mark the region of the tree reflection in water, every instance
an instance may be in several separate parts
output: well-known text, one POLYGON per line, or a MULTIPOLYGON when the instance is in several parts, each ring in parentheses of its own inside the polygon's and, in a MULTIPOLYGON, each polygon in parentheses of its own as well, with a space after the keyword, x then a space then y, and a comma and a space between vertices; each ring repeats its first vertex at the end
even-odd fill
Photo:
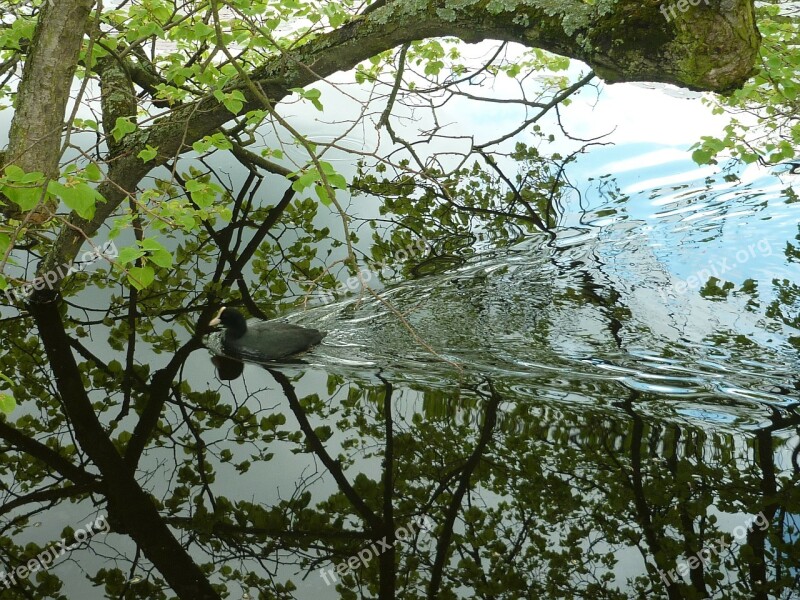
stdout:
MULTIPOLYGON (((0 423, 3 445, 2 562, 7 573, 36 555, 66 527, 98 513, 107 514, 111 534, 69 554, 69 561, 37 574, 2 592, 2 598, 101 597, 206 599, 243 593, 262 598, 353 597, 404 598, 611 598, 792 597, 798 587, 798 451, 795 376, 757 369, 763 350, 718 330, 714 349, 738 352, 723 380, 770 400, 757 404, 703 387, 717 375, 710 371, 687 372, 680 360, 698 349, 680 340, 652 349, 659 368, 647 373, 646 361, 630 362, 624 330, 647 330, 626 307, 624 294, 588 268, 578 273, 556 274, 545 243, 491 254, 490 265, 477 258, 386 291, 386 295, 438 354, 428 353, 380 301, 345 301, 296 316, 331 331, 330 340, 298 364, 243 366, 210 356, 201 340, 225 289, 253 315, 266 316, 259 308, 297 302, 292 288, 277 283, 295 275, 264 267, 267 228, 255 227, 248 242, 235 238, 236 221, 225 232, 175 243, 176 267, 146 291, 104 294, 107 274, 101 270, 70 279, 62 295, 43 293, 4 323, 2 368, 16 375, 13 391, 20 408, 0 423), (319 576, 381 540, 391 547, 337 575, 335 587, 319 576), (735 531, 758 514, 768 526, 748 528, 739 540, 696 565, 689 560, 705 549, 734 541, 735 531), (607 360, 578 359, 564 351, 589 339, 607 360), (562 316, 573 310, 598 326, 591 333, 570 329, 562 316), (433 526, 399 541, 394 532, 423 517, 433 526), (41 541, 32 528, 44 520, 48 536, 41 541)), ((318 241, 310 214, 294 214, 291 252, 300 257, 318 241)), ((793 326, 795 287, 782 280, 769 315, 777 325, 793 326)), ((274 212, 261 210, 262 224, 274 212)))

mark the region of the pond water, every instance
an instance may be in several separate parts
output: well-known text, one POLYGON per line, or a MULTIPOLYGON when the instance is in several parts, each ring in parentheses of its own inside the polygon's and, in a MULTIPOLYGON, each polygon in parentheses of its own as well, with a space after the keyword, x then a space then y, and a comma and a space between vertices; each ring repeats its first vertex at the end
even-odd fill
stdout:
MULTIPOLYGON (((0 598, 172 598, 164 582, 169 557, 155 568, 140 545, 155 524, 137 515, 141 500, 95 481, 98 448, 84 449, 72 399, 47 371, 72 352, 102 429, 119 449, 138 437, 138 453, 128 465, 173 534, 214 584, 225 583, 231 598, 792 598, 800 595, 798 349, 800 239, 794 177, 754 167, 730 171, 698 169, 676 145, 631 143, 592 150, 573 166, 569 176, 577 192, 565 201, 555 235, 526 235, 507 243, 476 242, 467 253, 447 252, 435 241, 408 260, 413 275, 370 294, 312 303, 286 318, 329 332, 322 344, 294 365, 238 365, 229 374, 201 343, 210 273, 223 277, 226 267, 205 264, 175 242, 184 272, 172 288, 142 293, 134 315, 117 287, 103 287, 102 267, 84 281, 77 276, 63 313, 69 338, 53 336, 47 357, 34 321, 27 313, 3 307, 2 369, 16 375, 18 408, 8 420, 42 444, 25 446, 5 431, 3 548, 6 572, 98 517, 108 515, 110 530, 92 536, 30 579, 33 591, 0 588, 0 598), (89 479, 68 484, 60 457, 69 457, 89 479)), ((257 281, 270 265, 258 254, 243 272, 257 281)))

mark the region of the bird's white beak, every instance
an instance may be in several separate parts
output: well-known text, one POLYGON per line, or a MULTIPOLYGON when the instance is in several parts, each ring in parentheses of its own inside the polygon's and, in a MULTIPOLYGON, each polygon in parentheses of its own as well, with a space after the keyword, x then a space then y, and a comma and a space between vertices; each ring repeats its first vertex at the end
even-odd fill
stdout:
POLYGON ((211 327, 217 326, 221 324, 221 322, 220 318, 222 313, 225 309, 227 307, 223 306, 219 311, 215 317, 209 322, 209 326, 213 326, 211 327))

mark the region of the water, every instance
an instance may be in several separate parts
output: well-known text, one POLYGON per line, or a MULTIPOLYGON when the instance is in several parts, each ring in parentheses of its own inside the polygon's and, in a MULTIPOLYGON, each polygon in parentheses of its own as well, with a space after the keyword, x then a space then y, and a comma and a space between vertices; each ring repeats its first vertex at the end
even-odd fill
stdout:
MULTIPOLYGON (((529 235, 510 243, 484 243, 413 278, 388 284, 377 298, 367 293, 291 312, 287 319, 328 330, 325 342, 296 365, 245 365, 241 373, 221 377, 193 334, 211 269, 203 268, 141 298, 133 370, 140 383, 123 384, 128 337, 126 304, 118 297, 104 323, 110 294, 90 289, 72 298, 70 329, 84 384, 106 434, 125 447, 149 402, 163 394, 164 400, 137 463, 136 480, 159 501, 159 513, 196 563, 207 563, 210 581, 225 584, 232 598, 283 597, 383 597, 606 598, 792 598, 798 596, 798 400, 798 209, 787 189, 795 180, 753 168, 739 172, 739 181, 726 181, 725 174, 697 169, 672 147, 625 145, 588 154, 570 176, 579 193, 566 200, 556 236, 529 235), (151 377, 173 362, 175 383, 170 390, 151 377), (403 541, 391 539, 401 526, 411 531, 403 541), (127 394, 132 398, 127 416, 120 413, 127 394)), ((4 503, 20 502, 3 528, 6 572, 36 553, 24 544, 44 545, 106 510, 113 532, 90 540, 46 572, 64 582, 66 597, 159 597, 163 579, 181 575, 152 569, 144 554, 135 563, 137 535, 119 526, 136 504, 109 506, 102 489, 74 504, 61 502, 32 511, 24 494, 56 486, 57 461, 10 450, 3 461, 4 503), (82 575, 104 567, 107 596, 82 575)), ((17 427, 78 463, 96 461, 63 416, 69 402, 48 376, 32 318, 9 319, 1 341, 4 369, 19 376, 17 427)), ((34 597, 49 597, 45 582, 31 579, 34 597)), ((262 263, 254 265, 251 278, 268 277, 262 263)))
MULTIPOLYGON (((408 518, 422 509, 436 524, 435 535, 421 535, 400 559, 398 598, 423 594, 436 563, 436 544, 450 528, 457 558, 449 557, 441 586, 462 597, 494 592, 510 597, 794 597, 797 589, 797 436, 799 388, 796 353, 796 210, 782 182, 768 172, 740 174, 745 183, 728 183, 721 175, 701 177, 687 161, 616 171, 614 179, 587 181, 582 203, 566 215, 555 239, 534 236, 507 247, 484 249, 453 269, 389 287, 379 299, 367 296, 313 308, 295 318, 331 330, 328 340, 311 356, 306 378, 329 376, 328 394, 321 393, 320 421, 336 425, 330 444, 354 462, 350 470, 380 481, 387 467, 377 462, 387 441, 381 419, 383 378, 393 384, 392 414, 403 441, 392 465, 403 492, 392 499, 408 518), (448 507, 471 458, 475 459, 455 522, 447 522, 448 507), (752 574, 763 567, 765 584, 752 574)), ((347 590, 379 580, 374 564, 343 586, 347 590)), ((311 574, 306 592, 338 597, 311 574)), ((245 379, 269 385, 263 370, 246 368, 245 379)))

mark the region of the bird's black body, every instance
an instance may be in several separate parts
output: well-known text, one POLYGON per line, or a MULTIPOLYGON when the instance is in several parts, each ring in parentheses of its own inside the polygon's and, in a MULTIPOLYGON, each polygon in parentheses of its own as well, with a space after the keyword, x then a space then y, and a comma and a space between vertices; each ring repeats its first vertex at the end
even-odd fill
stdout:
POLYGON ((209 346, 216 351, 227 356, 257 361, 274 361, 290 357, 304 352, 316 345, 324 338, 325 333, 317 330, 279 321, 262 321, 257 319, 245 320, 244 316, 234 309, 223 307, 215 318, 211 321, 210 325, 223 325, 223 331, 209 336, 209 346))

